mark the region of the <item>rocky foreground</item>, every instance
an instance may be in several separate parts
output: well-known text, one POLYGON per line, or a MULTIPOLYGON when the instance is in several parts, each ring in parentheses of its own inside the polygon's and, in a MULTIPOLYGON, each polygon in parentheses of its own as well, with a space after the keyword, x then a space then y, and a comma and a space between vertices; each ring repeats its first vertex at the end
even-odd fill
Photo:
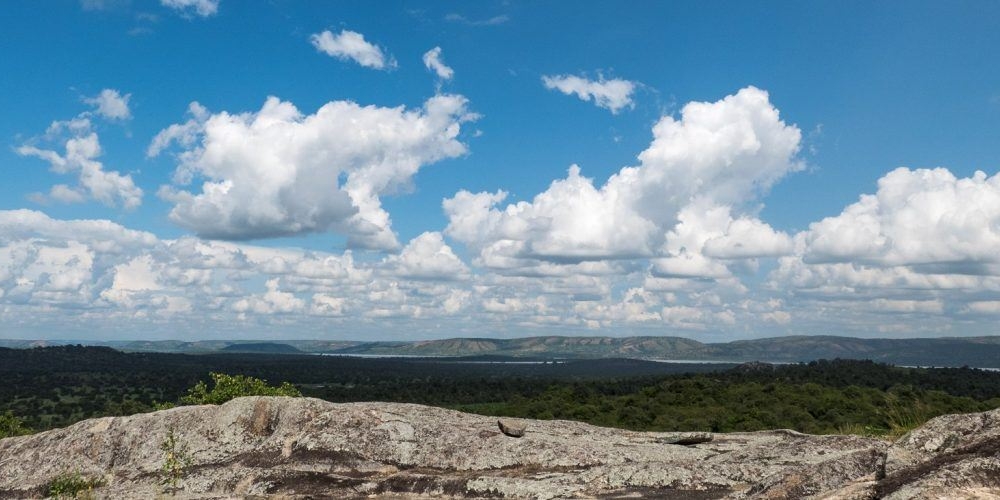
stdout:
POLYGON ((53 479, 71 473, 103 483, 92 492, 95 498, 153 498, 169 494, 182 498, 272 497, 283 498, 443 497, 448 498, 780 498, 1000 498, 1000 411, 939 417, 895 442, 855 436, 811 436, 790 431, 720 434, 644 433, 596 427, 570 421, 506 421, 505 431, 524 429, 523 437, 513 437, 501 432, 496 419, 419 405, 380 403, 335 404, 311 398, 254 397, 234 400, 221 406, 190 406, 134 416, 94 419, 39 434, 0 440, 0 498, 34 498, 46 496, 53 479), (164 446, 172 433, 175 446, 164 446))

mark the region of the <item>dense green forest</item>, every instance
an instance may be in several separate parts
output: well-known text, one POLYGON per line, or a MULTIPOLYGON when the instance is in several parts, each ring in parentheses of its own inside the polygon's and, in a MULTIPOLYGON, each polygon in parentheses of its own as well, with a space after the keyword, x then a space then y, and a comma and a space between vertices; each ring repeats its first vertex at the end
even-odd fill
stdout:
POLYGON ((35 430, 63 426, 87 418, 149 411, 161 404, 179 404, 192 387, 211 382, 210 372, 256 377, 273 384, 290 381, 301 394, 333 401, 388 401, 420 403, 488 414, 541 418, 561 418, 639 430, 685 430, 728 431, 788 428, 814 433, 897 434, 939 414, 988 410, 1000 406, 1000 373, 966 368, 906 369, 867 361, 837 360, 785 365, 748 364, 740 365, 672 364, 622 359, 566 361, 495 358, 377 358, 239 353, 195 355, 155 353, 125 353, 102 347, 62 346, 22 350, 0 349, 0 415, 9 414, 35 430))

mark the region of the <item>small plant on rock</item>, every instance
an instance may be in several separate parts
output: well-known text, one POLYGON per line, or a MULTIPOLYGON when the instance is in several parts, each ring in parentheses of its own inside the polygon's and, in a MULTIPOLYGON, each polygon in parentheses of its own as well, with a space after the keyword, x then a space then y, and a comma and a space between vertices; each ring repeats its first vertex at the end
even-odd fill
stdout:
POLYGON ((104 485, 104 480, 100 478, 85 477, 79 471, 71 473, 64 473, 52 479, 47 486, 47 495, 54 498, 60 499, 64 498, 83 499, 90 499, 94 497, 94 490, 104 485))
POLYGON ((173 428, 169 428, 166 436, 160 446, 164 454, 163 457, 161 485, 168 488, 170 492, 176 491, 178 486, 179 481, 183 478, 185 468, 191 464, 191 460, 188 454, 186 445, 179 443, 173 428))

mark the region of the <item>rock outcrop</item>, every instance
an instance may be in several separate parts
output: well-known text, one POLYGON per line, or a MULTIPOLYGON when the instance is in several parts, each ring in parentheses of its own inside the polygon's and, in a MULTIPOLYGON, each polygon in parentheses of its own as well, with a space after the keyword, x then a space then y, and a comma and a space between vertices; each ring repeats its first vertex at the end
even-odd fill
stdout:
POLYGON ((494 418, 417 405, 381 403, 335 404, 308 398, 255 397, 237 399, 220 406, 191 406, 132 416, 96 419, 34 435, 0 440, 0 498, 44 497, 52 478, 69 473, 103 481, 94 493, 97 498, 153 498, 168 493, 180 498, 272 497, 281 498, 449 497, 564 498, 825 498, 937 498, 946 491, 949 498, 1000 495, 1000 412, 940 417, 892 444, 878 439, 853 436, 811 436, 790 431, 720 434, 631 432, 566 421, 525 421, 526 430, 519 439, 503 435, 494 418), (164 445, 172 434, 176 485, 170 483, 164 445))

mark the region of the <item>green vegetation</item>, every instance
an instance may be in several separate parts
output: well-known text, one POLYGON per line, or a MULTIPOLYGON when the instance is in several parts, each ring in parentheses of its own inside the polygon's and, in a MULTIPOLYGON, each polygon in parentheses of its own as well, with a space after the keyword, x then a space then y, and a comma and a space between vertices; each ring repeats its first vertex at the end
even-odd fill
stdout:
POLYGON ((302 396, 301 392, 288 382, 283 382, 280 386, 274 387, 267 385, 267 382, 257 378, 240 375, 230 375, 212 372, 210 375, 213 381, 213 386, 210 391, 205 381, 200 381, 188 391, 187 395, 181 398, 182 404, 221 404, 238 397, 251 396, 285 396, 298 397, 302 396))
POLYGON ((51 497, 59 499, 64 498, 71 498, 88 499, 94 497, 94 490, 104 485, 104 480, 101 478, 85 477, 79 471, 71 473, 65 473, 58 476, 51 480, 47 488, 47 495, 51 497))
POLYGON ((355 401, 402 401, 442 406, 506 400, 516 394, 538 395, 551 384, 571 380, 591 380, 601 378, 628 378, 684 372, 724 369, 727 365, 679 365, 616 359, 518 365, 488 363, 492 358, 469 359, 476 362, 443 362, 439 359, 371 359, 310 355, 280 355, 240 353, 195 355, 160 353, 126 353, 103 347, 60 346, 28 349, 0 349, 0 412, 9 411, 23 419, 25 425, 37 430, 63 427, 84 419, 152 411, 176 404, 200 381, 211 384, 210 371, 258 378, 273 384, 283 381, 294 383, 305 395, 338 402, 355 401))
POLYGON ((173 492, 177 490, 178 484, 183 477, 185 469, 191 464, 186 445, 179 443, 174 431, 174 429, 170 428, 160 447, 163 452, 163 463, 161 467, 161 485, 168 489, 168 492, 173 492))
POLYGON ((66 346, 16 351, 0 349, 0 416, 5 410, 24 419, 21 425, 42 429, 66 425, 85 418, 147 411, 179 404, 221 403, 242 395, 305 395, 335 402, 384 401, 419 403, 495 415, 569 419, 636 430, 741 431, 786 428, 813 433, 850 433, 897 436, 940 414, 989 410, 1000 406, 1000 372, 961 368, 903 368, 867 361, 837 360, 785 365, 683 365, 619 359, 539 361, 532 364, 505 363, 509 358, 484 357, 464 359, 418 358, 367 359, 324 356, 238 353, 194 355, 154 353, 124 353, 101 347, 66 346))
POLYGON ((507 402, 457 406, 461 410, 493 415, 548 419, 571 419, 605 426, 654 431, 700 431, 727 432, 787 428, 814 434, 849 432, 884 435, 900 435, 937 415, 988 410, 1000 406, 1000 397, 985 401, 950 395, 944 392, 916 390, 909 386, 894 386, 886 390, 860 386, 832 387, 813 382, 793 383, 780 379, 764 383, 755 381, 733 382, 726 377, 697 376, 673 378, 622 392, 613 384, 573 384, 554 386, 539 396, 528 398, 516 397, 507 402))
POLYGON ((15 416, 9 411, 0 413, 0 439, 7 437, 17 436, 31 434, 32 430, 24 424, 22 420, 15 416))

